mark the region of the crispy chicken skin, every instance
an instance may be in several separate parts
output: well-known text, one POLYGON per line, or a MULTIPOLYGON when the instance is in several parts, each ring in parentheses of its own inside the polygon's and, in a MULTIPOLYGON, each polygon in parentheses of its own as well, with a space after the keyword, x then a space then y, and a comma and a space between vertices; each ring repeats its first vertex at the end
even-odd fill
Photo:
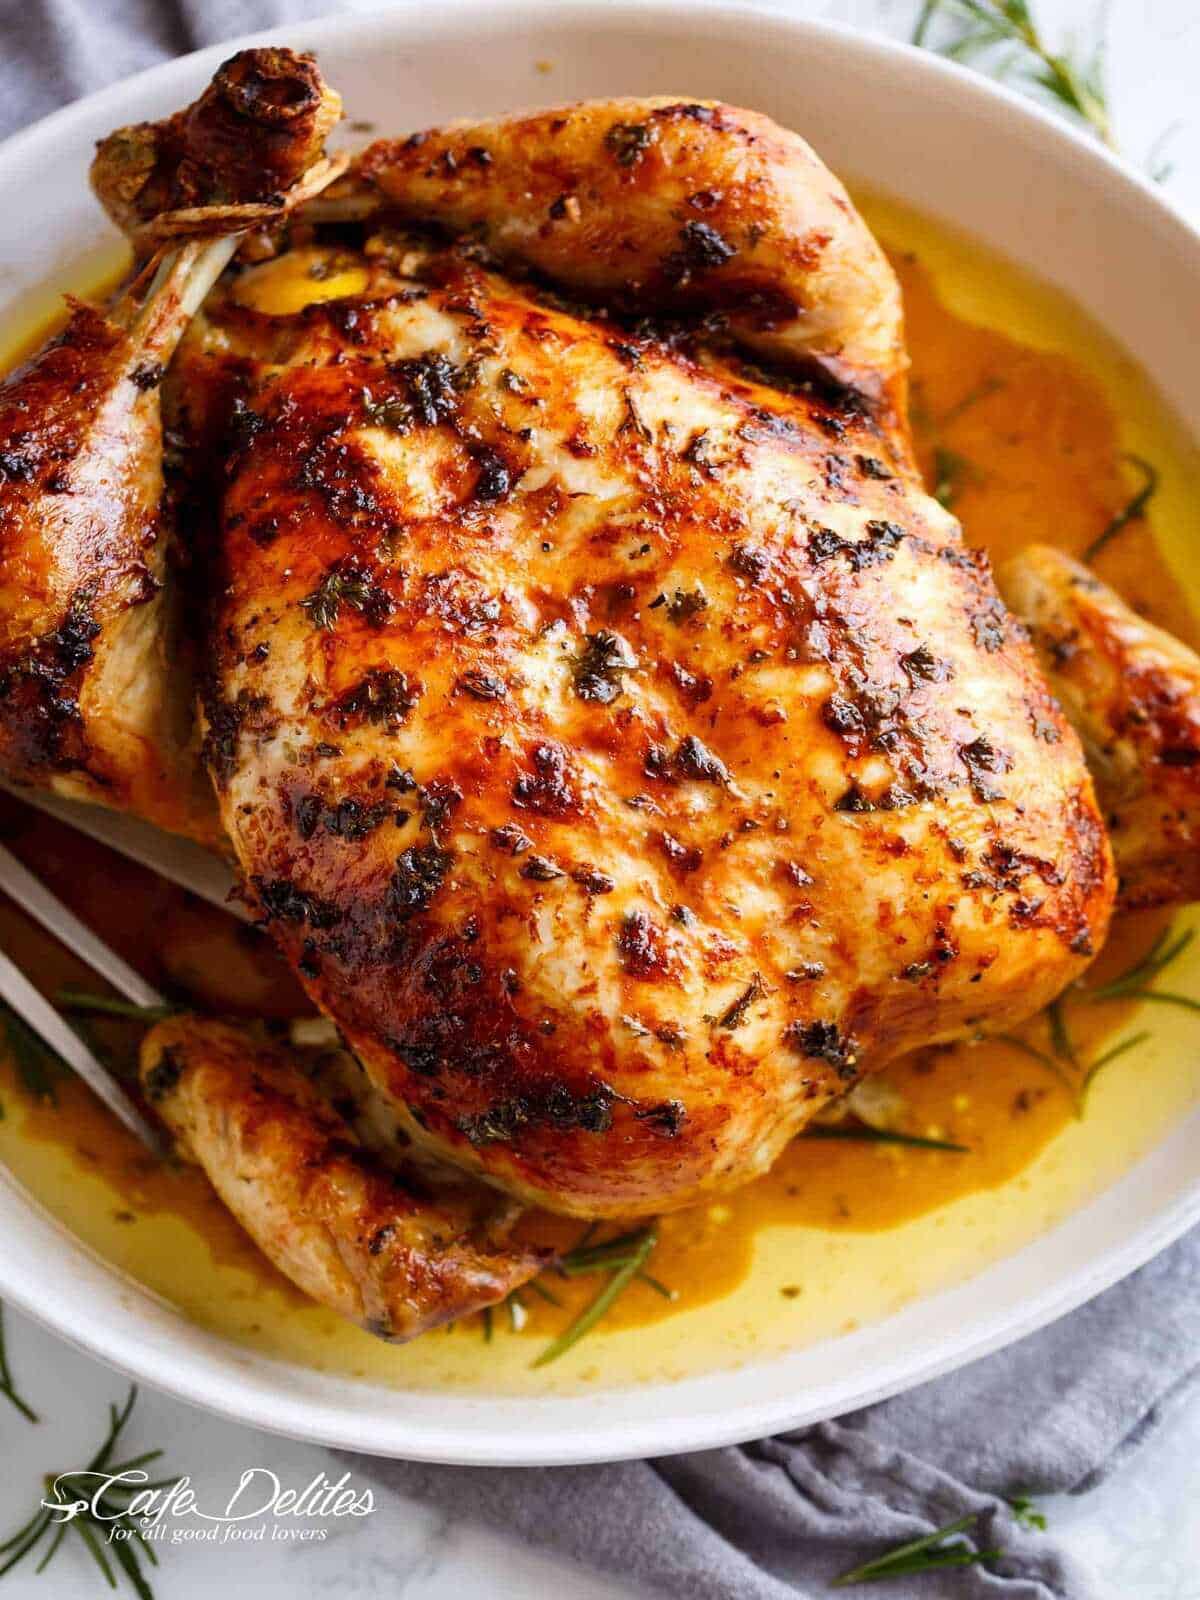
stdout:
POLYGON ((133 331, 95 308, 76 302, 65 332, 0 390, 0 763, 6 777, 139 813, 158 824, 213 843, 220 831, 189 737, 195 716, 186 678, 176 671, 177 630, 173 598, 164 591, 167 547, 159 508, 163 489, 158 385, 178 332, 170 315, 159 332, 133 331))
POLYGON ((346 184, 372 189, 390 211, 482 237, 498 259, 535 270, 584 296, 634 309, 681 315, 720 311, 742 343, 771 359, 816 365, 835 381, 901 403, 906 365, 898 285, 881 251, 838 182, 801 138, 756 112, 716 103, 662 98, 596 101, 445 128, 370 146, 346 184))
POLYGON ((1057 549, 1035 544, 1008 562, 998 576, 1010 606, 1028 622, 1044 673, 1083 743, 1113 845, 1119 876, 1119 904, 1126 910, 1200 899, 1200 657, 1181 642, 1138 616, 1119 596, 1084 567, 1057 549))
POLYGON ((499 1197, 466 1185, 437 1191, 414 1169, 387 1167, 371 1156, 286 1052, 264 1045, 245 1029, 182 1015, 158 1024, 144 1039, 140 1066, 145 1093, 174 1135, 179 1152, 201 1165, 220 1196, 266 1256, 309 1296, 381 1337, 401 1341, 496 1302, 544 1268, 548 1253, 505 1243, 499 1197))
POLYGON ((860 401, 768 386, 733 363, 559 309, 453 250, 431 256, 385 235, 368 246, 370 279, 359 294, 274 318, 252 310, 254 271, 211 304, 181 353, 173 382, 196 397, 232 365, 242 383, 228 452, 206 747, 226 826, 257 903, 315 999, 419 1135, 452 1160, 552 1209, 594 1217, 670 1209, 763 1171, 806 1119, 860 1075, 914 1046, 1013 1023, 1050 1001, 1104 940, 1112 892, 1111 858, 1079 746, 1047 692, 1028 644, 951 517, 922 492, 907 466, 908 445, 860 401))
MULTIPOLYGON (((136 812, 161 826, 216 846, 222 835, 196 750, 194 685, 178 617, 187 600, 168 579, 168 536, 163 510, 161 380, 186 324, 233 252, 234 240, 187 240, 138 274, 107 312, 73 301, 67 328, 0 389, 0 769, 11 779, 136 812)), ((152 178, 139 191, 128 156, 129 128, 103 142, 93 174, 111 210, 125 221, 147 217, 149 204, 190 204, 220 193, 268 201, 272 216, 290 202, 277 186, 292 184, 312 165, 341 104, 321 83, 311 60, 278 50, 245 52, 226 62, 200 101, 168 123, 141 127, 142 146, 159 150, 152 178)), ((195 211, 220 233, 230 225, 223 208, 220 219, 195 211)))
MULTIPOLYGON (((162 386, 175 433, 192 444, 187 481, 213 514, 192 572, 205 661, 203 757, 251 899, 318 1006, 335 1020, 389 1111, 423 1147, 518 1197, 592 1219, 668 1211, 760 1174, 812 1114, 909 1048, 1014 1025, 1080 974, 1105 937, 1115 887, 1111 853, 1078 740, 1047 689, 1030 643, 952 517, 921 489, 904 415, 904 355, 897 283, 832 175, 796 136, 732 107, 660 99, 571 106, 372 146, 320 216, 371 216, 362 246, 316 244, 224 277, 181 345, 162 386), (294 268, 310 289, 273 298, 269 285, 294 268)), ((461 1207, 379 1186, 314 1087, 281 1055, 216 1025, 176 1020, 150 1036, 146 1088, 256 1238, 310 1293, 401 1334, 499 1297, 538 1268, 529 1256, 480 1245, 461 1207), (393 1211, 398 1257, 369 1251, 393 1211)), ((146 549, 158 491, 116 433, 95 459, 139 487, 103 511, 90 547, 16 518, 18 547, 65 563, 51 606, 20 626, 13 662, 74 662, 55 775, 87 776, 98 796, 118 790, 89 765, 106 734, 88 721, 83 688, 110 635, 96 548, 146 549), (58 642, 78 593, 97 618, 84 646, 58 642)), ((162 190, 155 157, 137 182, 102 184, 141 238, 147 212, 213 195, 162 190)), ((0 694, 1 759, 20 745, 0 694)))

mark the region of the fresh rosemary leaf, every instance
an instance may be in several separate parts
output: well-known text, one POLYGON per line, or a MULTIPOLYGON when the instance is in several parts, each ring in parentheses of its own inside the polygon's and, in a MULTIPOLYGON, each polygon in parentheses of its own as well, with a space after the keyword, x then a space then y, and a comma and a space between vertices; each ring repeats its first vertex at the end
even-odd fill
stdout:
POLYGON ((1080 1112, 1085 1108, 1087 1094, 1096 1076, 1103 1068, 1150 1038, 1151 1034, 1147 1030, 1133 1035, 1122 1041, 1094 1060, 1088 1067, 1079 1089, 1080 1112))
POLYGON ((613 1272, 607 1283, 590 1303, 559 1336, 548 1345, 534 1361, 533 1366, 540 1367, 555 1361, 575 1345, 599 1323, 644 1267, 657 1244, 657 1229, 652 1225, 644 1230, 639 1245, 617 1270, 613 1272))
POLYGON ((562 1301, 548 1289, 538 1278, 531 1279, 526 1287, 535 1293, 547 1303, 561 1307, 562 1301))
POLYGON ((638 1281, 642 1282, 668 1301, 672 1302, 678 1298, 678 1291, 671 1289, 660 1280, 644 1271, 639 1271, 637 1275, 638 1281))
POLYGON ((599 1271, 605 1271, 625 1265, 642 1245, 645 1235, 644 1228, 628 1232, 613 1239, 591 1246, 580 1244, 560 1258, 556 1264, 556 1269, 563 1275, 569 1277, 579 1276, 599 1271))
POLYGON ((123 999, 70 988, 58 990, 55 1003, 65 1010, 78 1013, 104 1015, 144 1022, 148 1026, 176 1014, 179 1008, 167 1003, 155 1006, 141 1006, 123 999))
POLYGON ((1083 994, 1080 998, 1091 1003, 1127 997, 1142 991, 1189 947, 1195 937, 1195 930, 1187 930, 1172 940, 1170 929, 1164 929, 1148 953, 1115 979, 1083 994))
POLYGON ((1101 72, 1101 53, 1098 48, 1086 63, 1048 48, 1025 0, 924 0, 911 41, 961 62, 985 58, 998 78, 1019 73, 1085 124, 1110 148, 1113 144, 1112 129, 1101 72))
MULTIPOLYGON (((150 1488, 165 1488, 177 1482, 177 1478, 166 1478, 143 1484, 118 1483, 106 1488, 68 1521, 52 1521, 52 1507, 42 1508, 0 1546, 0 1555, 9 1555, 0 1569, 0 1577, 34 1551, 53 1528, 52 1535, 35 1568, 35 1574, 46 1570, 70 1528, 76 1531, 110 1588, 117 1588, 117 1574, 105 1553, 107 1548, 139 1600, 155 1600, 141 1566, 141 1555, 157 1566, 157 1558, 128 1509, 134 1495, 150 1488), (126 1536, 109 1540, 113 1529, 126 1536)), ((160 1456, 162 1451, 152 1450, 114 1464, 113 1457, 136 1401, 137 1389, 132 1385, 122 1409, 109 1406, 109 1430, 83 1471, 48 1475, 45 1483, 62 1505, 69 1502, 62 1498, 63 1489, 70 1493, 70 1479, 95 1474, 119 1475, 141 1467, 160 1456)))
POLYGON ((3 1316, 4 1307, 0 1304, 0 1392, 30 1422, 39 1422, 38 1416, 17 1392, 8 1362, 3 1316))
POLYGON ((1126 997, 1144 1002, 1170 1005, 1200 1013, 1200 1001, 1188 996, 1172 992, 1134 989, 1126 992, 1126 997))
POLYGON ((961 1537, 978 1520, 978 1513, 972 1513, 952 1522, 924 1537, 901 1545, 833 1579, 833 1587, 844 1587, 978 1563, 998 1558, 1003 1552, 988 1550, 971 1550, 961 1542, 961 1537))
POLYGON ((951 509, 962 485, 970 471, 970 463, 960 453, 939 445, 935 451, 933 496, 945 509, 951 509))
POLYGON ((1142 517, 1159 487, 1160 475, 1156 467, 1140 456, 1130 454, 1125 457, 1131 462, 1143 477, 1142 484, 1121 509, 1114 515, 1101 532, 1084 551, 1081 558, 1085 564, 1090 564, 1111 541, 1130 523, 1142 517))
POLYGON ((1017 1522, 1028 1528, 1045 1532, 1047 1525, 1047 1520, 1044 1514, 1038 1510, 1030 1496, 1024 1493, 1017 1493, 1008 1498, 1007 1502, 1017 1522))
POLYGON ((1020 1036, 1006 1033, 991 1036, 997 1040, 1021 1052, 1037 1062, 1053 1075, 1071 1098, 1076 1118, 1082 1117, 1082 1107, 1078 1085, 1059 1060, 1038 1048, 1020 1036))
POLYGON ((32 1098, 57 1103, 55 1080, 66 1076, 70 1070, 57 1054, 8 1006, 0 1002, 0 1014, 2 1018, 6 1042, 22 1085, 32 1098))
POLYGON ((989 375, 974 386, 961 398, 947 409, 937 421, 937 426, 943 429, 984 400, 1005 387, 1005 381, 994 375, 989 375))
POLYGON ((946 1140, 904 1133, 899 1131, 878 1129, 864 1125, 847 1126, 840 1124, 813 1124, 806 1128, 800 1137, 810 1139, 878 1143, 958 1153, 969 1153, 969 1146, 946 1140))
POLYGON ((1052 1045, 1056 1055, 1064 1059, 1076 1068, 1079 1064, 1077 1054, 1067 1026, 1063 999, 1061 995, 1047 1007, 1047 1017, 1052 1045))

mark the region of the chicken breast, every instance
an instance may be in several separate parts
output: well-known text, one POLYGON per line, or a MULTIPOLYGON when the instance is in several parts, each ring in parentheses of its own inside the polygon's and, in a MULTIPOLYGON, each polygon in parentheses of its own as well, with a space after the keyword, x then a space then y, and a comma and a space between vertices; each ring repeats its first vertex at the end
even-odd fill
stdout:
POLYGON ((1124 910, 1187 902, 1200 898, 1200 656, 1174 637, 1144 620, 1087 569, 1058 549, 1032 545, 1006 564, 998 577, 1010 606, 1028 623, 1044 673, 1083 743, 1113 844, 1119 876, 1119 901, 1124 910))
POLYGON ((141 1052, 142 1083, 147 1098, 170 1128, 180 1153, 201 1165, 221 1198, 266 1256, 310 1297, 379 1336, 400 1341, 499 1301, 546 1266, 548 1253, 505 1243, 513 1210, 502 1211, 496 1196, 464 1185, 437 1190, 412 1166, 385 1165, 370 1154, 285 1051, 263 1044, 249 1030, 183 1015, 160 1023, 146 1035, 141 1052))
POLYGON ((227 829, 260 910, 309 988, 419 1139, 515 1193, 562 1211, 595 1217, 670 1209, 761 1172, 812 1113, 870 1069, 917 1045, 1010 1025, 1043 1006, 1081 971, 1105 935, 1113 888, 1110 854, 1078 743, 1046 689, 1028 644, 951 517, 921 490, 887 402, 763 374, 669 331, 585 316, 480 264, 473 249, 435 251, 386 230, 355 252, 303 257, 310 305, 279 262, 246 273, 206 310, 172 376, 187 406, 232 391, 207 748, 227 829))

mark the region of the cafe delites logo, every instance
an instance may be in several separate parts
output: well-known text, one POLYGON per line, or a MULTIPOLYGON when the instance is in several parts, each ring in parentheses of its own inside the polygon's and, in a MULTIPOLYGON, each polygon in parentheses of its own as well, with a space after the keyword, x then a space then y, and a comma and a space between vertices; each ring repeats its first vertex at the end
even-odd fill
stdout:
POLYGON ((63 1524, 85 1515, 95 1533, 106 1524, 108 1544, 134 1539, 165 1544, 199 1543, 318 1542, 326 1538, 331 1519, 368 1517, 375 1509, 371 1489, 356 1487, 348 1470, 334 1481, 321 1472, 301 1488, 287 1486, 273 1470, 260 1466, 246 1468, 223 1504, 212 1499, 203 1505, 187 1474, 168 1483, 152 1483, 145 1469, 137 1466, 116 1473, 79 1469, 58 1475, 49 1485, 50 1497, 40 1501, 53 1523, 63 1524), (119 1491, 120 1512, 114 1510, 113 1490, 119 1491))

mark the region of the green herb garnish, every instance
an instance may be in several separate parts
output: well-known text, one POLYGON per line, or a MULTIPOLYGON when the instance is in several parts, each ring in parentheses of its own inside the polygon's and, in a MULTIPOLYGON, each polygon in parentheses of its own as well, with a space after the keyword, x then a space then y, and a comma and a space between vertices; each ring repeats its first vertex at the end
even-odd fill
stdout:
POLYGON ((981 56, 988 57, 995 76, 1005 78, 1016 75, 1044 91, 1095 133, 1101 142, 1112 149, 1114 142, 1102 72, 1102 50, 1098 47, 1085 63, 1047 47, 1026 0, 925 0, 911 40, 961 63, 975 63, 981 56), (932 37, 939 24, 937 41, 932 37))
POLYGON ((153 1600, 153 1592, 139 1564, 142 1554, 154 1566, 158 1558, 128 1509, 132 1497, 147 1490, 165 1489, 179 1480, 174 1478, 113 1484, 96 1494, 87 1479, 94 1474, 114 1478, 140 1469, 161 1456, 161 1450, 152 1450, 116 1463, 112 1459, 138 1396, 133 1385, 121 1410, 110 1404, 108 1433, 85 1468, 61 1474, 47 1474, 44 1480, 46 1501, 21 1528, 0 1546, 0 1556, 7 1556, 0 1568, 2 1577, 51 1536, 34 1572, 44 1572, 70 1529, 75 1528, 111 1589, 118 1587, 113 1562, 121 1569, 140 1600, 153 1600), (58 1508, 76 1507, 81 1499, 87 1502, 68 1519, 55 1514, 58 1508), (83 1480, 72 1494, 71 1479, 83 1480), (109 1539, 113 1530, 119 1530, 121 1537, 109 1539), (105 1543, 112 1554, 112 1563, 105 1553, 105 1543))
POLYGON ((1054 1054, 1043 1050, 1016 1034, 1000 1034, 993 1037, 1029 1056, 1057 1078, 1073 1100, 1075 1117, 1081 1118, 1085 1112, 1087 1093, 1100 1070, 1152 1037, 1145 1030, 1125 1038, 1088 1063, 1080 1062, 1066 1023, 1067 994, 1081 1005, 1126 1000, 1170 1005, 1200 1013, 1200 1001, 1183 994, 1152 989, 1148 986, 1191 945, 1196 935, 1192 929, 1175 936, 1165 928, 1145 955, 1111 981, 1091 990, 1076 990, 1060 996, 1045 1010, 1054 1054))
POLYGON ((998 1041, 1018 1050, 1037 1062, 1054 1076, 1070 1096, 1075 1105, 1075 1116, 1081 1115, 1078 1086, 1075 1081, 1067 1072, 1059 1060, 1018 1035, 1004 1033, 992 1036, 998 1041))
POLYGON ((4 1307, 0 1304, 0 1394, 4 1395, 15 1408, 31 1422, 39 1422, 38 1416, 17 1392, 8 1362, 3 1316, 4 1307))
POLYGON ((177 1014, 179 1008, 168 1003, 150 1006, 144 1006, 116 997, 105 996, 88 991, 65 988, 58 991, 55 998, 58 1005, 64 1010, 78 1013, 104 1015, 142 1022, 148 1026, 177 1014))
POLYGON ((612 1271, 608 1281, 591 1302, 556 1339, 542 1351, 532 1365, 536 1367, 547 1365, 562 1356, 596 1326, 644 1268, 658 1242, 657 1227, 652 1224, 636 1233, 630 1233, 593 1249, 582 1243, 560 1260, 558 1268, 566 1277, 599 1270, 612 1271))
POLYGON ((1148 953, 1116 978, 1083 994, 1081 998, 1090 1003, 1127 998, 1145 998, 1148 985, 1186 950, 1195 938, 1195 930, 1188 930, 1172 939, 1172 930, 1168 928, 1160 934, 1148 953))
POLYGON ((1088 1066, 1079 1089, 1079 1116, 1086 1108, 1086 1098, 1093 1081, 1102 1068, 1148 1040, 1152 1036, 1147 1030, 1133 1035, 1120 1042, 1098 1057, 1088 1066))
POLYGON ((1128 454, 1125 458, 1131 462, 1142 475, 1143 483, 1127 502, 1110 520, 1098 536, 1084 551, 1081 558, 1085 564, 1090 564, 1109 543, 1130 523, 1142 517, 1159 486, 1160 474, 1154 466, 1139 456, 1128 454))
POLYGON ((298 603, 306 611, 314 627, 329 632, 337 626, 343 604, 366 617, 375 627, 385 621, 391 609, 391 601, 387 592, 352 557, 338 562, 327 571, 315 590, 298 603))
POLYGON ((886 1144, 959 1153, 969 1153, 969 1146, 947 1140, 870 1127, 864 1124, 851 1126, 827 1124, 814 1124, 804 1129, 800 1137, 809 1139, 838 1140, 886 1144))
POLYGON ((22 1085, 32 1098, 57 1104, 55 1081, 68 1075, 71 1069, 14 1010, 0 1002, 0 1015, 2 1019, 6 1043, 22 1085))
POLYGON ((1060 994, 1047 1008, 1047 1017, 1054 1053, 1075 1067, 1079 1066, 1078 1056, 1066 1022, 1063 998, 1060 994))
POLYGON ((1024 1493, 1017 1493, 1007 1498, 1007 1502, 1016 1521, 1023 1526, 1032 1530, 1045 1531, 1047 1526, 1047 1520, 1044 1514, 1037 1509, 1031 1497, 1024 1493))
POLYGON ((968 460, 957 452, 940 445, 935 448, 934 467, 934 482, 933 497, 946 509, 951 509, 964 482, 969 476, 972 469, 968 460))
POLYGON ((834 1588, 881 1581, 933 1571, 965 1566, 999 1559, 1004 1553, 999 1550, 971 1550, 961 1538, 978 1520, 979 1513, 971 1513, 921 1538, 901 1545, 833 1579, 834 1588))

